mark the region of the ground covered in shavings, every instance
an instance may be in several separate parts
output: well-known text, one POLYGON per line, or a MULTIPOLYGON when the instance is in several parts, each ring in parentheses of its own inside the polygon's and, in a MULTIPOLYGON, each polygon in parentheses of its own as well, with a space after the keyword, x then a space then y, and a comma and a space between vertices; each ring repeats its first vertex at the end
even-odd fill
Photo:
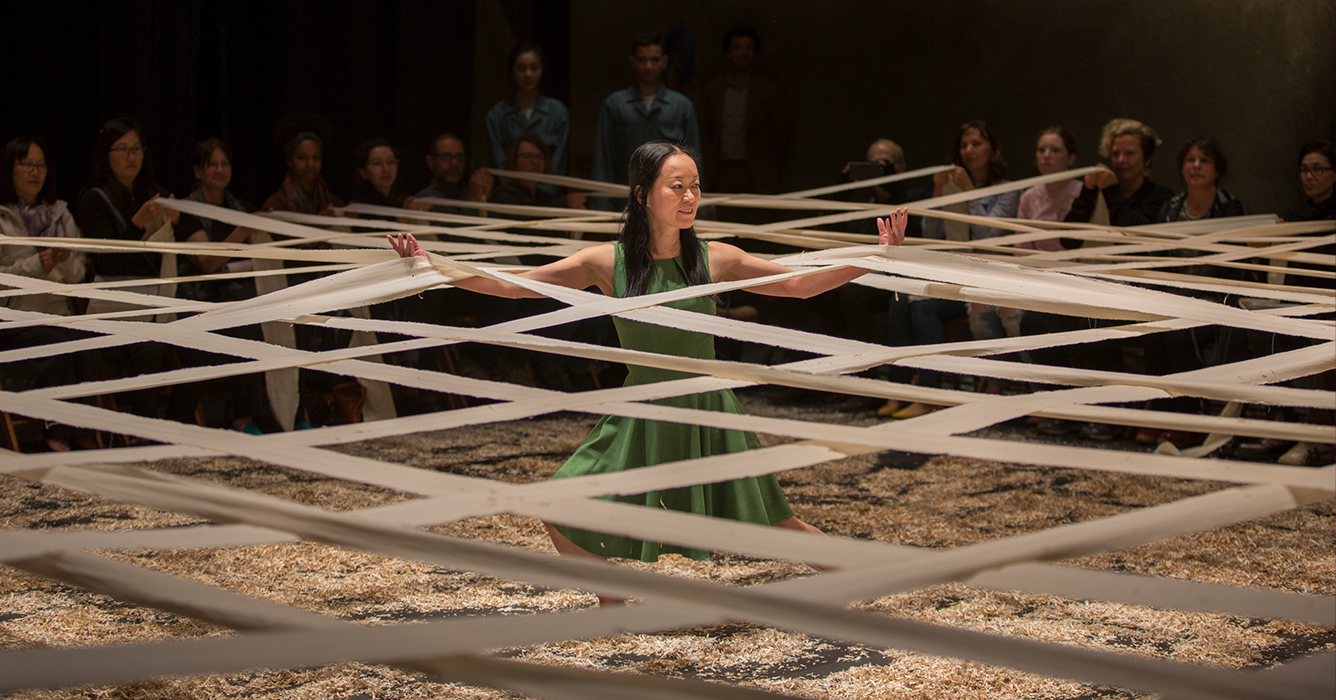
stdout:
MULTIPOLYGON (((798 516, 834 535, 929 548, 955 547, 1113 515, 1225 488, 1226 484, 1057 469, 938 456, 916 469, 893 468, 868 455, 783 474, 780 478, 798 516)), ((1144 695, 894 649, 874 649, 742 622, 500 650, 498 656, 535 663, 712 680, 814 698, 1140 698, 1144 695)), ((105 556, 363 624, 388 624, 473 615, 520 615, 593 607, 593 594, 538 586, 332 547, 303 543, 208 549, 105 552, 105 556)), ((1223 668, 1263 668, 1336 646, 1332 628, 1301 623, 1184 612, 946 584, 861 602, 860 609, 923 622, 1223 668)), ((1067 562, 1071 565, 1240 586, 1332 595, 1336 544, 1332 501, 1246 523, 1067 562)), ((226 629, 111 599, 5 567, 0 570, 0 649, 81 646, 232 634, 226 629)), ((439 471, 520 483, 546 479, 580 442, 597 418, 581 414, 562 415, 384 439, 335 448, 342 451, 439 471)), ((30 691, 5 696, 26 699, 161 698, 517 698, 509 692, 437 683, 387 667, 350 663, 331 666, 159 680, 119 686, 30 691)), ((0 481, 0 527, 8 529, 140 529, 192 524, 198 520, 3 477, 0 481)), ((145 466, 335 510, 359 509, 409 500, 405 494, 233 458, 165 460, 145 466)), ((804 564, 721 553, 702 563, 671 556, 655 564, 625 564, 647 570, 741 587, 813 574, 804 564)), ((438 526, 438 531, 552 553, 539 522, 499 514, 438 526)), ((850 412, 832 403, 778 404, 758 393, 742 396, 749 413, 868 426, 877 420, 870 411, 850 412)), ((982 437, 1041 441, 1019 424, 981 431, 982 437)), ((764 445, 785 440, 762 435, 764 445)))

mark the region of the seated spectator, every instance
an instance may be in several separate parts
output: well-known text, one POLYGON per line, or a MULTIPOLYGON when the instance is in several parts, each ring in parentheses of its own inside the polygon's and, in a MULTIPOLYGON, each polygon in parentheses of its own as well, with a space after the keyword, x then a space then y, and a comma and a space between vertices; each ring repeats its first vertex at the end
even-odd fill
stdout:
POLYGON ((463 214, 476 214, 477 211, 443 205, 411 201, 415 199, 429 197, 453 200, 486 201, 494 185, 494 177, 484 169, 477 170, 466 185, 462 179, 468 165, 464 142, 456 134, 445 132, 433 139, 426 160, 433 179, 404 204, 409 208, 442 213, 463 214))
MULTIPOLYGON (((1070 179, 1033 186, 1022 193, 1018 209, 1018 218, 1061 222, 1070 210, 1075 199, 1083 189, 1081 180, 1070 179)), ((1054 126, 1042 131, 1036 145, 1036 165, 1041 174, 1048 175, 1070 169, 1074 165, 1077 153, 1075 139, 1070 131, 1060 126, 1054 126)), ((1018 244, 1018 247, 1049 251, 1062 250, 1062 245, 1057 238, 1018 244)))
MULTIPOLYGON (((976 120, 965 123, 958 129, 951 155, 955 169, 935 174, 932 197, 940 197, 949 181, 965 192, 1006 182, 1007 165, 1003 157, 999 138, 985 121, 976 120)), ((934 344, 944 342, 943 322, 964 317, 969 317, 971 331, 977 339, 998 337, 1004 332, 1012 336, 1019 333, 1020 312, 1011 308, 1011 316, 1002 316, 998 307, 946 299, 925 298, 910 302, 909 311, 914 344, 934 344)), ((969 202, 966 211, 975 216, 1015 217, 1021 195, 1015 191, 979 198, 969 202)), ((919 401, 894 411, 885 406, 878 413, 898 419, 916 417, 937 409, 919 401)), ((924 238, 945 239, 946 233, 943 219, 930 216, 923 221, 922 227, 924 238)), ((994 237, 1002 234, 1004 230, 980 224, 969 224, 970 240, 994 237)), ((919 370, 918 385, 940 388, 940 374, 934 371, 919 370)), ((989 383, 990 390, 1000 391, 1000 384, 989 383)))
POLYGON ((1186 187, 1185 191, 1170 198, 1161 208, 1158 218, 1159 222, 1173 222, 1236 216, 1244 215, 1244 208, 1241 202, 1219 186, 1219 181, 1228 173, 1227 160, 1219 143, 1209 136, 1193 138, 1186 142, 1178 155, 1177 162, 1186 187))
MULTIPOLYGON (((898 205, 930 198, 931 191, 902 180, 874 186, 870 195, 865 194, 865 190, 855 190, 860 196, 861 201, 885 205, 898 205)), ((905 172, 907 165, 903 149, 897 142, 887 138, 878 138, 869 145, 865 157, 867 162, 876 163, 882 166, 882 176, 905 172)), ((873 235, 877 234, 875 218, 850 223, 849 228, 851 232, 873 235)), ((905 236, 922 236, 920 217, 910 216, 905 236)), ((846 163, 842 172, 843 182, 860 179, 854 171, 852 162, 846 163)))
MULTIPOLYGON (((66 203, 56 198, 55 180, 42 140, 36 137, 20 137, 9 142, 0 153, 0 234, 13 237, 44 238, 80 238, 80 232, 66 203)), ((86 270, 86 256, 82 251, 26 244, 0 246, 0 272, 65 284, 82 283, 86 270)), ((4 371, 3 390, 12 391, 97 380, 98 357, 96 351, 54 355, 1 367, 4 371)), ((0 351, 63 342, 88 337, 86 333, 60 326, 32 326, 0 331, 0 351)), ((2 303, 6 308, 62 316, 71 315, 70 298, 50 293, 8 297, 2 303)), ((91 435, 57 424, 49 424, 43 437, 47 447, 54 451, 67 451, 81 439, 85 447, 92 446, 91 435)))
MULTIPOLYGON (((504 170, 542 174, 548 172, 548 154, 547 145, 536 134, 527 134, 519 137, 511 145, 504 164, 504 170)), ((554 196, 538 187, 536 182, 516 179, 506 181, 492 192, 489 198, 491 202, 506 204, 535 205, 553 207, 566 207, 566 198, 554 196)))
MULTIPOLYGON (((232 176, 230 147, 220 139, 208 139, 196 145, 190 162, 197 186, 185 199, 249 213, 253 209, 228 191, 232 176)), ((258 373, 227 378, 225 382, 232 393, 233 428, 253 434, 262 434, 252 419, 264 413, 264 377, 258 373)), ((251 241, 252 229, 236 227, 211 219, 182 214, 175 233, 178 241, 196 243, 239 243, 251 241)), ((186 282, 178 286, 178 297, 210 302, 231 302, 252 298, 257 294, 254 279, 241 279, 186 282)), ((243 271, 251 269, 251 260, 239 260, 229 263, 229 258, 223 256, 185 255, 180 274, 211 274, 224 271, 243 271)), ((191 366, 215 365, 238 361, 236 357, 184 349, 177 350, 183 364, 191 366)), ((259 326, 244 326, 220 330, 223 335, 259 341, 265 340, 259 326)), ((200 384, 176 385, 172 391, 192 392, 197 403, 202 388, 200 384)))
MULTIPOLYGON (((89 185, 79 197, 76 218, 84 237, 138 241, 171 236, 166 224, 176 222, 180 215, 174 210, 165 210, 157 200, 165 191, 157 185, 139 125, 129 118, 118 118, 105 123, 95 140, 94 161, 89 185)), ((158 253, 134 252, 130 253, 92 253, 89 257, 96 280, 153 279, 162 276, 162 259, 158 253)), ((156 343, 136 343, 122 349, 125 377, 161 371, 166 367, 166 347, 156 343)), ((121 396, 132 412, 142 416, 157 417, 158 389, 143 389, 121 396)), ((182 422, 193 422, 194 408, 174 398, 168 410, 168 418, 182 422)), ((156 294, 159 288, 155 285, 143 291, 156 294)), ((175 276, 175 270, 168 270, 169 276, 175 276)))
POLYGON ((285 144, 283 154, 287 169, 285 178, 279 189, 266 200, 262 208, 266 211, 287 211, 311 214, 327 214, 334 207, 343 205, 343 201, 331 193, 321 175, 323 152, 323 144, 318 135, 308 130, 297 134, 285 144))
MULTIPOLYGON (((1102 132, 1099 153, 1110 161, 1110 166, 1102 166, 1103 171, 1085 176, 1084 186, 1064 220, 1072 222, 1089 222, 1094 214, 1099 197, 1103 197, 1109 213, 1109 223, 1114 226, 1137 226, 1156 222, 1161 208, 1173 194, 1169 189, 1150 180, 1148 175, 1155 149, 1161 142, 1155 131, 1148 126, 1132 119, 1114 119, 1107 123, 1102 132)), ((1063 245, 1070 248, 1080 247, 1082 241, 1074 239, 1062 239, 1063 245)))
POLYGON ((397 180, 399 159, 397 150, 386 139, 376 138, 361 144, 354 154, 354 162, 359 166, 358 174, 361 182, 351 197, 352 202, 392 207, 403 207, 406 195, 400 190, 397 180))
POLYGON ((541 94, 539 90, 543 72, 542 51, 537 45, 526 42, 516 46, 509 55, 508 67, 515 92, 511 97, 496 104, 488 111, 485 122, 489 140, 490 166, 509 169, 509 149, 516 140, 525 135, 535 135, 544 143, 549 154, 549 172, 565 176, 568 166, 569 112, 561 102, 541 94))
POLYGON ((1302 205, 1284 215, 1284 221, 1308 221, 1330 219, 1336 214, 1336 197, 1332 194, 1336 186, 1336 173, 1333 169, 1333 147, 1329 141, 1317 140, 1306 143, 1301 149, 1299 167, 1300 182, 1306 198, 1302 205))

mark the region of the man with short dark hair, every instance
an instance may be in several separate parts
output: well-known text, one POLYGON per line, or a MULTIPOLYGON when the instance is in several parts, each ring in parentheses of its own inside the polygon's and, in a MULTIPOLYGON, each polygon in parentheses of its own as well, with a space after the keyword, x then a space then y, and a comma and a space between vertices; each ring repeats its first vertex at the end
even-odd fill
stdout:
MULTIPOLYGON (((462 139, 453 133, 445 132, 433 139, 426 155, 426 162, 432 174, 432 181, 416 194, 414 198, 434 197, 443 199, 485 201, 492 185, 492 176, 481 168, 466 184, 464 180, 467 164, 465 145, 462 139)), ((463 214, 476 214, 475 210, 466 210, 437 204, 431 206, 430 211, 463 214)))
POLYGON ((751 28, 737 27, 726 33, 722 41, 727 73, 705 84, 701 97, 701 119, 704 142, 705 183, 708 190, 726 192, 778 193, 784 185, 784 166, 787 159, 790 134, 790 107, 784 88, 777 80, 753 71, 760 44, 759 35, 751 28))
POLYGON ((658 139, 667 139, 681 142, 699 154, 701 146, 694 106, 687 97, 666 87, 662 82, 662 74, 667 62, 662 40, 656 36, 641 36, 633 42, 629 62, 636 78, 633 85, 608 96, 601 107, 597 123, 592 166, 592 180, 627 184, 627 169, 631 155, 641 144, 658 139))

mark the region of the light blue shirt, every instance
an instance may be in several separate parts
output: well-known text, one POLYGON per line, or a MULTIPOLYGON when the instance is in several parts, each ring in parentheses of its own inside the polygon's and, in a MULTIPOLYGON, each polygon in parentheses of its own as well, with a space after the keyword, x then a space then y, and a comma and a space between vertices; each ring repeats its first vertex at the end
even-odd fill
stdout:
POLYGON ((497 103, 486 114, 485 122, 489 141, 491 167, 504 168, 509 146, 518 138, 526 134, 538 135, 549 148, 551 155, 550 170, 553 174, 565 175, 568 169, 569 111, 560 101, 539 94, 536 100, 531 114, 527 119, 514 96, 497 103))
POLYGON ((701 140, 693 104, 687 97, 661 84, 648 110, 638 89, 634 86, 611 94, 605 100, 600 110, 595 138, 591 179, 627 185, 627 170, 630 157, 639 146, 652 140, 667 139, 686 143, 697 155, 697 166, 700 167, 701 140))

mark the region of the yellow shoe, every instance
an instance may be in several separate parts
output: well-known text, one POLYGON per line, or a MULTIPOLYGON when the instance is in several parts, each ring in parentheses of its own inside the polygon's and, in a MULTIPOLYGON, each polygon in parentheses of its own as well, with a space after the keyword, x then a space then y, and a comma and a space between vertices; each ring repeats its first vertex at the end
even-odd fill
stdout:
POLYGON ((905 405, 899 400, 890 399, 876 411, 879 417, 891 417, 905 405))
POLYGON ((919 402, 915 402, 893 413, 891 417, 894 419, 901 420, 918 417, 936 411, 940 407, 927 405, 919 402))

